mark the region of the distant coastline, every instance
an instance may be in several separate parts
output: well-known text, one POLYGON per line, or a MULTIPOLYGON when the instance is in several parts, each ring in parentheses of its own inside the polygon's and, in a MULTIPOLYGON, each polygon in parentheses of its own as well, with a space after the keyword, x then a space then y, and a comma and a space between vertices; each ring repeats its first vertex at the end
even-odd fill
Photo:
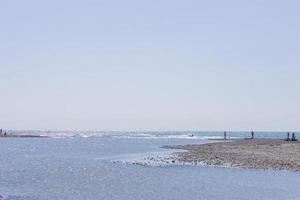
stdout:
POLYGON ((0 138, 49 138, 46 136, 32 135, 15 135, 11 134, 3 135, 4 134, 0 135, 0 138))

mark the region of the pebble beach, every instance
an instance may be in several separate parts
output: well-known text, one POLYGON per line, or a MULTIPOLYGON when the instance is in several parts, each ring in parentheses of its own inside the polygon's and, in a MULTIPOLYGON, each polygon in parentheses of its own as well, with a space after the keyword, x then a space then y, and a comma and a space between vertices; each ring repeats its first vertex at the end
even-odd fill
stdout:
POLYGON ((204 163, 209 165, 213 165, 231 167, 249 168, 256 169, 270 169, 279 170, 300 171, 300 141, 287 141, 280 139, 237 139, 239 140, 219 141, 213 143, 197 145, 188 145, 166 146, 163 148, 187 150, 183 152, 176 153, 177 156, 176 161, 180 163, 204 163))

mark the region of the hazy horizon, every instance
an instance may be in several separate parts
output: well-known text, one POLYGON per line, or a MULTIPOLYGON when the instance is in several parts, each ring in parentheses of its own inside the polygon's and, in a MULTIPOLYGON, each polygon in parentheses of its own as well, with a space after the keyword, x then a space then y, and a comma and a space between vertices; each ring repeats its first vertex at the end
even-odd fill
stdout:
POLYGON ((10 1, 0 3, 0 19, 3 31, 0 32, 0 89, 1 93, 0 114, 0 128, 26 130, 85 130, 114 131, 189 130, 286 131, 300 131, 300 62, 298 58, 300 50, 300 26, 299 1, 240 1, 234 0, 224 1, 159 1, 143 2, 135 0, 124 1, 114 0, 109 2, 89 0, 85 1, 57 0, 40 2, 36 0, 27 1, 10 1))

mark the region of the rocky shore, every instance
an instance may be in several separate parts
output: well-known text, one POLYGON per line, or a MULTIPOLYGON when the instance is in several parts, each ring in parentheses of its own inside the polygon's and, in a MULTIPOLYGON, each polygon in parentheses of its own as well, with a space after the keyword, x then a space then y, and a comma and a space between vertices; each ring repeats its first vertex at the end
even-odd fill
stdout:
POLYGON ((190 163, 197 164, 202 163, 210 165, 214 165, 232 167, 250 168, 257 169, 270 169, 281 170, 300 171, 300 142, 295 141, 295 142, 276 139, 241 139, 237 140, 232 140, 225 142, 221 142, 221 141, 213 143, 197 145, 164 146, 163 148, 174 149, 178 149, 187 150, 184 152, 177 153, 176 163, 190 163))

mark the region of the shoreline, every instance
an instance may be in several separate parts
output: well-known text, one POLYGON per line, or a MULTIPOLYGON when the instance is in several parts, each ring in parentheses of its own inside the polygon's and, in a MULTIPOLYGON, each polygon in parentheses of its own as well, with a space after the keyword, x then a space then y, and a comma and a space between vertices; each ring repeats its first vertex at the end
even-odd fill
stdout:
POLYGON ((175 153, 176 157, 176 162, 180 163, 193 164, 201 163, 214 166, 233 167, 252 169, 263 169, 284 170, 300 172, 300 141, 287 141, 280 139, 236 139, 226 141, 220 140, 213 143, 190 145, 184 145, 164 146, 161 148, 187 150, 184 152, 179 152, 175 153))
POLYGON ((46 136, 32 135, 0 135, 0 138, 49 138, 46 136))

